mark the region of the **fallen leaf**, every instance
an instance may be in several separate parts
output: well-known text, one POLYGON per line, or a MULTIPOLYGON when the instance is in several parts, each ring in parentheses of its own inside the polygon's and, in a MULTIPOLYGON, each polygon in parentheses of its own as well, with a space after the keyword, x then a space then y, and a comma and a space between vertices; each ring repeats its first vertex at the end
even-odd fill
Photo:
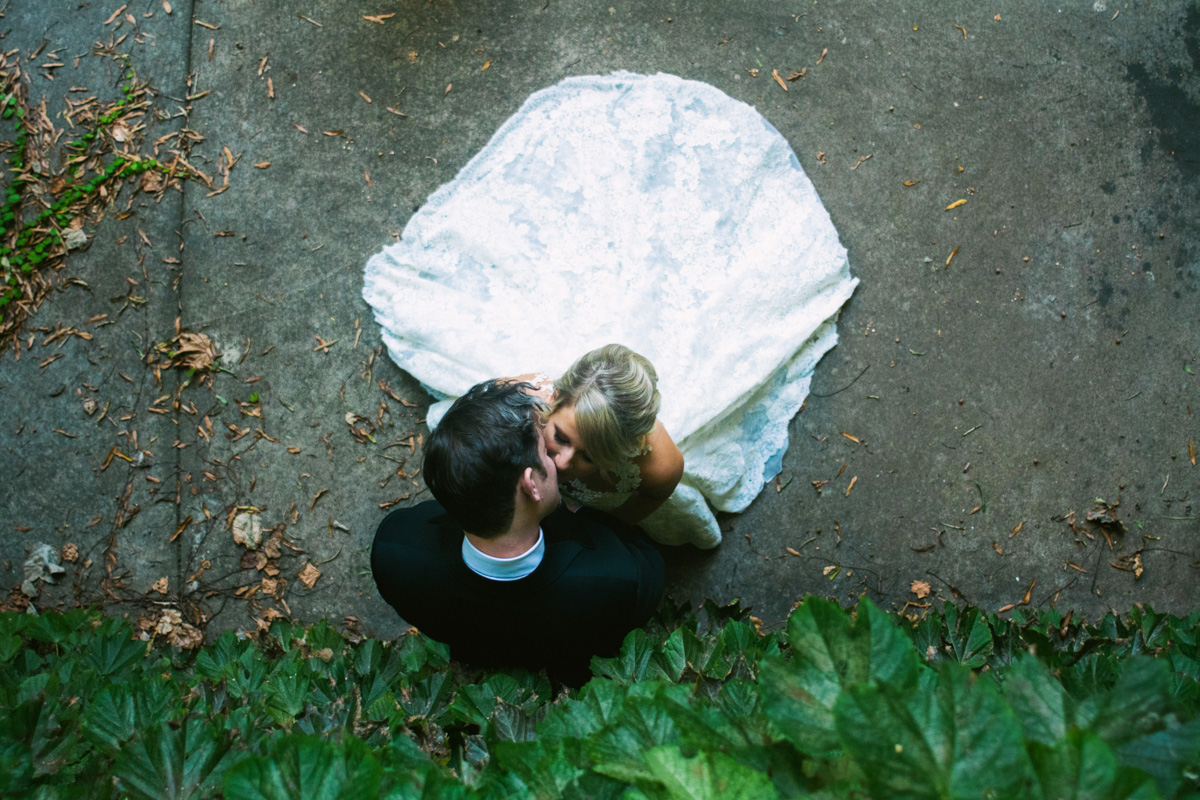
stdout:
POLYGON ((847 498, 851 491, 854 487, 858 479, 858 476, 853 476, 850 483, 847 488, 845 494, 847 498))
POLYGON ((1020 604, 1021 605, 1028 605, 1031 599, 1033 589, 1036 585, 1036 578, 1031 583, 1026 592, 1020 604))
POLYGON ((961 247, 956 247, 949 255, 946 260, 945 264, 945 268, 948 268, 952 260, 959 251, 961 247))
POLYGON ((1189 454, 1190 462, 1194 467, 1196 464, 1196 454, 1194 440, 1190 438, 1188 444, 1188 448, 1189 454))
POLYGON ((330 491, 326 488, 323 488, 316 493, 313 498, 310 504, 310 512, 314 509, 316 504, 323 495, 330 491))
POLYGON ((1024 525, 1024 521, 1022 521, 1010 532, 1009 537, 1011 538, 1021 531, 1024 525))
POLYGON ((841 432, 841 435, 852 441, 856 443, 861 443, 858 438, 850 434, 845 432, 841 432))
POLYGON ((110 24, 120 16, 123 11, 127 8, 127 4, 121 6, 115 11, 111 15, 111 16, 102 23, 105 27, 110 24))
POLYGON ((993 541, 992 545, 994 550, 997 554, 1003 556, 1004 552, 1000 546, 994 541, 993 541))
POLYGON ((952 26, 962 32, 962 34, 965 41, 968 37, 967 30, 963 26, 955 24, 957 25, 952 26))
POLYGON ((446 96, 451 91, 452 87, 452 83, 451 83, 446 86, 446 87, 444 91, 443 96, 446 96))
POLYGON ((492 62, 493 61, 489 60, 481 67, 481 71, 486 71, 490 66, 492 62))
POLYGON ((997 613, 1005 613, 1015 608, 1016 604, 1010 603, 1000 608, 997 613))
POLYGON ((274 99, 275 95, 273 87, 273 79, 269 77, 267 78, 268 92, 268 99, 274 99))
POLYGON ((906 187, 911 187, 916 185, 920 183, 920 179, 913 179, 904 181, 903 185, 906 187))
POLYGON ((390 107, 386 107, 386 110, 398 116, 402 117, 406 117, 407 115, 401 112, 394 108, 390 107))
POLYGON ((868 154, 868 155, 860 157, 854 166, 850 167, 852 171, 856 170, 860 165, 871 158, 872 158, 873 154, 868 154))
POLYGON ((804 78, 806 74, 807 68, 802 68, 800 71, 792 73, 787 79, 789 82, 793 82, 799 79, 804 78))
POLYGON ((1086 573, 1087 571, 1086 569, 1069 561, 1065 565, 1082 573, 1086 573))
POLYGON ((243 512, 234 517, 232 525, 232 532, 235 543, 245 546, 249 550, 255 550, 261 544, 262 538, 261 522, 258 514, 243 512))
POLYGON ((309 562, 305 562, 303 567, 298 574, 298 580, 308 588, 312 589, 317 581, 321 576, 320 571, 309 562))
POLYGON ((934 550, 937 546, 932 544, 927 546, 919 548, 910 548, 913 552, 920 553, 928 552, 934 550))
POLYGON ((194 20, 194 23, 203 27, 213 30, 219 30, 220 26, 209 23, 199 20, 194 20))
POLYGON ((755 68, 750 69, 746 70, 751 77, 758 77, 759 69, 755 68))
POLYGON ((395 13, 386 13, 388 14, 370 15, 363 15, 363 19, 382 25, 384 24, 384 20, 395 16, 395 13))
POLYGON ((366 102, 371 103, 373 102, 371 98, 363 92, 359 90, 359 94, 366 102))
POLYGON ((168 541, 174 542, 193 521, 193 516, 189 515, 176 529, 168 541))
POLYGON ((911 581, 910 591, 916 595, 918 599, 923 599, 931 593, 931 587, 928 582, 917 580, 911 581))
POLYGON ((162 5, 165 11, 168 15, 172 14, 172 6, 168 0, 162 0, 162 5))
POLYGON ((164 576, 153 583, 151 589, 161 594, 167 594, 168 590, 168 577, 164 576))
POLYGON ((966 204, 967 200, 965 199, 960 199, 946 206, 945 210, 948 211, 966 204))
POLYGON ((785 92, 788 91, 788 87, 782 78, 779 74, 777 69, 772 69, 772 76, 778 84, 785 92))
POLYGON ((801 553, 795 549, 789 546, 786 549, 789 554, 796 556, 801 556, 801 553))
POLYGON ((828 53, 828 48, 824 48, 821 55, 816 63, 818 65, 824 61, 828 53))

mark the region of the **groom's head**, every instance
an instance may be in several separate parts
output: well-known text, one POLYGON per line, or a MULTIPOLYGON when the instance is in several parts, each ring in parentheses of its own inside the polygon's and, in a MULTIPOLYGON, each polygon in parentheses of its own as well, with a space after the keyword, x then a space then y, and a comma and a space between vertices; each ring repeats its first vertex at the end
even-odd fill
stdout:
POLYGON ((553 462, 546 454, 540 423, 541 400, 523 390, 526 384, 488 381, 475 386, 453 404, 429 438, 425 448, 423 470, 426 482, 435 498, 466 531, 484 538, 500 535, 511 527, 517 504, 526 498, 547 513, 558 505, 557 485, 553 462))

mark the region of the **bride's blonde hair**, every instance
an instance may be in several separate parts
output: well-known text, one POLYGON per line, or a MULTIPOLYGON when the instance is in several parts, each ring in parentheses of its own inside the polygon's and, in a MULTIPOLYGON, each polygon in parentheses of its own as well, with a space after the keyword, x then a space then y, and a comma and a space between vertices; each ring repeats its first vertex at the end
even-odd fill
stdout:
POLYGON ((550 413, 564 407, 574 407, 577 431, 590 458, 601 470, 609 471, 622 461, 638 455, 645 449, 647 435, 653 430, 660 405, 660 395, 657 389, 657 373, 648 359, 619 344, 610 344, 583 355, 554 383, 555 393, 550 413))

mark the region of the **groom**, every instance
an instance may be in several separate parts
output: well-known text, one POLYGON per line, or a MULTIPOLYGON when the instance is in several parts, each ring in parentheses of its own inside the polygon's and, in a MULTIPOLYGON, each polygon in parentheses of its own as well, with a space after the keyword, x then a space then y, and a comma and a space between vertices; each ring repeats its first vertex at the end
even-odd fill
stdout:
POLYGON ((574 514, 560 504, 555 465, 546 452, 536 407, 541 401, 523 390, 523 384, 486 382, 476 386, 454 403, 426 444, 423 470, 435 500, 391 512, 378 527, 371 555, 372 572, 381 595, 403 618, 431 637, 449 645, 455 659, 483 666, 546 667, 561 680, 578 684, 586 680, 591 655, 615 655, 626 633, 646 623, 662 597, 665 573, 661 556, 637 530, 586 508, 574 514))

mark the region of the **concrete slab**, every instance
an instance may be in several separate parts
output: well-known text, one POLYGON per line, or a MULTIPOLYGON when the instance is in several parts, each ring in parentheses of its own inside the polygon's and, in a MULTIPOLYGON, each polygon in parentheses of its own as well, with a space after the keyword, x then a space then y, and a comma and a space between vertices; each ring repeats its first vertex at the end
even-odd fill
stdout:
MULTIPOLYGON (((423 432, 424 406, 408 407, 381 391, 379 380, 407 402, 429 402, 412 380, 388 361, 360 292, 362 267, 532 93, 568 76, 624 69, 703 80, 756 107, 789 140, 829 209, 861 285, 841 316, 842 343, 820 365, 808 405, 795 421, 781 477, 744 514, 723 518, 727 540, 716 553, 670 552, 671 590, 679 597, 743 598, 768 625, 779 625, 802 594, 869 595, 888 608, 919 600, 911 581, 929 582, 933 599, 962 598, 993 610, 1022 600, 1095 614, 1141 602, 1181 613, 1196 606, 1198 475, 1187 446, 1200 436, 1196 390, 1200 265, 1195 240, 1200 118, 1200 3, 1164 9, 1113 3, 949 9, 938 3, 815 2, 794 8, 754 3, 493 3, 426 2, 347 9, 264 1, 177 3, 168 28, 158 6, 157 51, 181 54, 177 75, 192 75, 190 126, 207 136, 193 162, 216 177, 225 147, 236 160, 223 194, 190 185, 173 223, 184 239, 179 296, 184 326, 206 333, 228 354, 211 384, 183 390, 198 412, 178 416, 180 501, 171 527, 194 520, 179 539, 177 586, 208 563, 186 600, 202 601, 216 628, 248 626, 274 606, 304 619, 353 617, 385 636, 402 624, 374 595, 364 559, 384 502, 420 500, 419 453, 402 443, 423 432), (237 507, 257 509, 264 532, 282 524, 288 541, 268 573, 246 563, 226 524, 237 507), (1129 528, 1111 538, 1084 519, 1100 497, 1129 528), (298 577, 307 562, 323 573, 310 589, 298 577), (771 72, 805 74, 781 89, 771 72)), ((80 519, 111 501, 111 486, 79 490, 80 519)), ((94 20, 55 27, 80 49, 95 38, 94 20)), ((0 436, 15 453, 18 413, 9 405, 0 436)), ((29 371, 10 381, 6 384, 51 392, 29 371)), ((147 312, 173 321, 170 299, 157 297, 147 312)), ((52 502, 18 509, 43 526, 52 502)), ((60 425, 47 405, 39 429, 60 425)))

